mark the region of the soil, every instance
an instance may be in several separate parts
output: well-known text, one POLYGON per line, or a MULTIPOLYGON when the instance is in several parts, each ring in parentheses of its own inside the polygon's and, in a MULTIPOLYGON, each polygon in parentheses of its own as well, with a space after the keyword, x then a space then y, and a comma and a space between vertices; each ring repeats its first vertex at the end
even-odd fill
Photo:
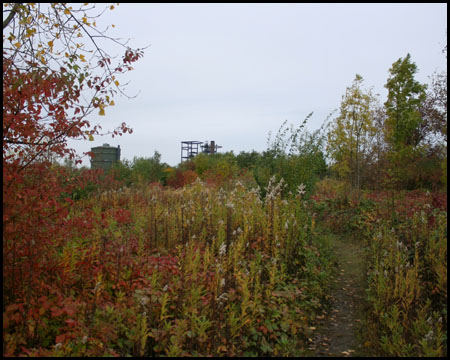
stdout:
POLYGON ((330 241, 334 251, 337 270, 331 294, 331 306, 320 321, 311 339, 308 356, 323 357, 335 357, 368 356, 365 352, 365 348, 362 344, 363 324, 363 315, 365 303, 365 275, 366 269, 365 264, 363 244, 344 235, 330 234, 330 241))

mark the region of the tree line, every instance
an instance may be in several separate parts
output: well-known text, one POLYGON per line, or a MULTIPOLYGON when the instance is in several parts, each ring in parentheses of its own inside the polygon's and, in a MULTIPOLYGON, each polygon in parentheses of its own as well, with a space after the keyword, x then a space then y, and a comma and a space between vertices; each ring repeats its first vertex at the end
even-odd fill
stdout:
MULTIPOLYGON (((409 53, 393 63, 385 86, 389 93, 383 105, 378 95, 364 86, 364 77, 358 74, 346 90, 335 116, 330 115, 319 130, 310 133, 305 126, 311 114, 297 127, 284 122, 273 140, 269 138, 266 151, 241 152, 237 156, 232 152, 207 157, 203 155, 172 168, 161 162, 161 155, 156 151, 153 157, 121 161, 114 171, 116 179, 124 181, 126 185, 142 182, 159 182, 163 185, 179 186, 198 177, 218 183, 246 172, 263 190, 272 177, 284 178, 289 185, 286 191, 292 191, 302 183, 311 191, 315 182, 326 174, 335 176, 346 181, 348 192, 358 197, 362 188, 388 188, 392 189, 439 188, 446 187, 447 111, 447 75, 445 71, 432 75, 430 84, 422 84, 415 79, 418 70, 409 53)), ((93 112, 104 115, 107 106, 114 106, 113 96, 124 93, 124 85, 119 83, 119 75, 133 69, 131 64, 143 56, 143 49, 133 49, 125 42, 109 37, 106 30, 98 30, 96 22, 103 12, 95 12, 95 6, 84 4, 76 8, 63 4, 53 3, 48 5, 36 4, 10 4, 5 6, 3 65, 3 146, 4 190, 10 195, 16 184, 20 184, 25 168, 43 178, 46 171, 57 168, 53 159, 67 157, 66 165, 81 163, 79 156, 68 145, 68 139, 91 140, 98 135, 120 135, 133 132, 125 123, 114 129, 104 131, 100 124, 92 125, 88 119, 93 112), (123 57, 110 56, 100 45, 100 39, 114 43, 124 50, 123 57)), ((112 4, 103 11, 115 9, 112 4)), ((446 46, 443 51, 446 58, 446 46)))

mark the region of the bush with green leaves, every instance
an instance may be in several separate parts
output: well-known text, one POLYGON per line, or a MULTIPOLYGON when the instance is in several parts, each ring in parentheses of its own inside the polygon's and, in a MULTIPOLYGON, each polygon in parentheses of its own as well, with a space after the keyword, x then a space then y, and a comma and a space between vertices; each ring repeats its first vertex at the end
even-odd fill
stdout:
POLYGON ((299 187, 305 188, 308 196, 312 193, 316 182, 322 178, 327 172, 327 166, 324 151, 325 138, 324 130, 327 125, 326 121, 317 131, 309 132, 305 127, 308 120, 312 116, 311 112, 297 129, 293 125, 287 126, 287 120, 283 123, 273 141, 269 133, 268 145, 268 149, 262 153, 253 169, 255 179, 263 190, 271 178, 274 174, 279 179, 283 178, 287 184, 283 195, 294 194, 298 191, 299 187))

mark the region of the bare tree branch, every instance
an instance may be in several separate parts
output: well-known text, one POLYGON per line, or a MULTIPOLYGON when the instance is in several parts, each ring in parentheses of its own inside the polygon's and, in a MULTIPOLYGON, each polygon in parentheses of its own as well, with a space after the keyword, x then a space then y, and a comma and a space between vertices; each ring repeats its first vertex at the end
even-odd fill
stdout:
POLYGON ((22 3, 16 3, 12 9, 8 16, 3 22, 3 30, 7 27, 14 17, 19 7, 22 3))

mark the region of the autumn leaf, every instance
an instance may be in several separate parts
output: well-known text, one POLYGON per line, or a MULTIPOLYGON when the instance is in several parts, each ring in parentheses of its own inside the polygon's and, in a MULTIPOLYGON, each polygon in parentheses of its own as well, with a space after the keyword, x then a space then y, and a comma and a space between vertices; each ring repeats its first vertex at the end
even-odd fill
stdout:
POLYGON ((54 307, 51 308, 51 314, 52 318, 60 316, 65 312, 63 310, 54 306, 54 307))
POLYGON ((74 327, 72 326, 76 325, 76 321, 72 319, 66 319, 65 322, 69 327, 74 327))
POLYGON ((66 337, 66 334, 62 334, 57 336, 56 335, 55 342, 58 343, 63 343, 66 337))

